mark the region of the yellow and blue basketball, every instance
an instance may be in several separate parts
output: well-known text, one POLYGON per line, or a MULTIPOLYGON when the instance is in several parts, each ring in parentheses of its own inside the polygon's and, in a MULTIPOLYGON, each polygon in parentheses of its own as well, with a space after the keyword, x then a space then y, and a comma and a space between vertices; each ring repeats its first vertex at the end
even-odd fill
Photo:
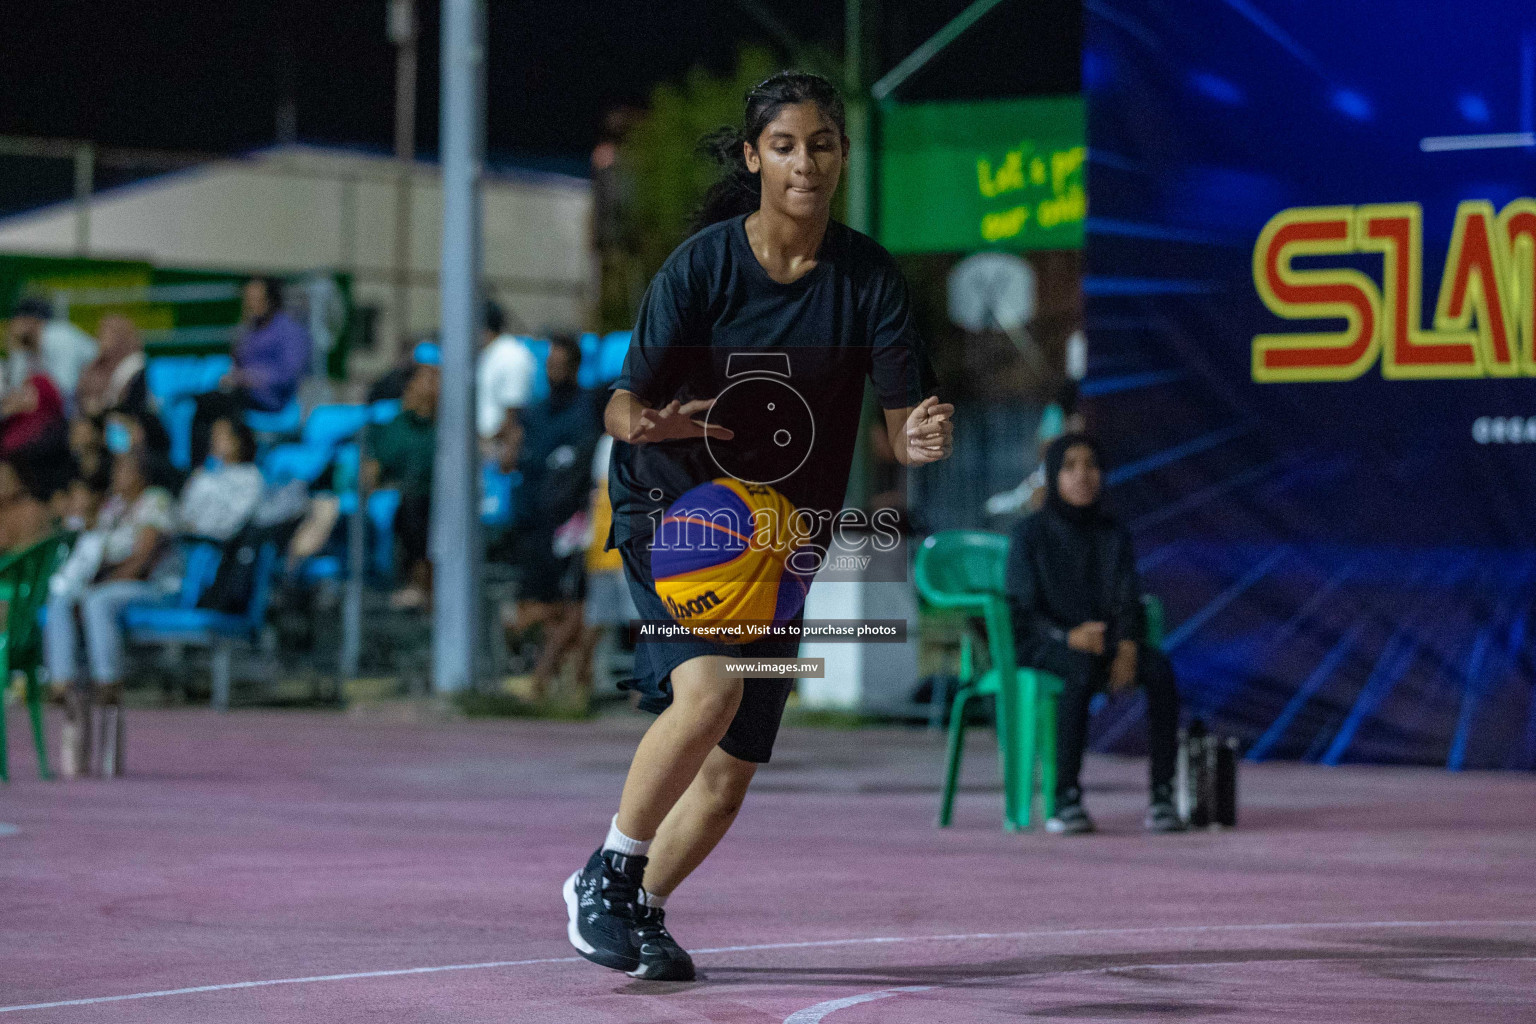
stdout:
POLYGON ((733 623, 785 623, 801 611, 811 579, 789 567, 796 551, 795 506, 773 487, 723 477, 690 489, 669 506, 656 532, 651 552, 651 569, 656 591, 677 623, 695 628, 701 635, 721 643, 746 643, 761 638, 746 632, 734 634, 718 630, 733 623))

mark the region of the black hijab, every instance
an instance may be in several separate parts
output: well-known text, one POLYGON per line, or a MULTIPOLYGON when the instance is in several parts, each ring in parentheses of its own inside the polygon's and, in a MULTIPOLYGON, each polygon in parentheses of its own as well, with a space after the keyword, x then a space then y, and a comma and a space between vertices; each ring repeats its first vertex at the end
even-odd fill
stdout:
POLYGON ((1100 493, 1093 503, 1087 506, 1076 506, 1066 501, 1060 494, 1058 480, 1067 452, 1073 447, 1081 445, 1090 448, 1102 473, 1104 469, 1103 451, 1098 442, 1090 435, 1080 432, 1074 432, 1061 435, 1050 443, 1045 454, 1045 468, 1047 493, 1046 506, 1053 514, 1066 522, 1081 526, 1093 526, 1110 522, 1110 517, 1103 507, 1101 486, 1100 493))
POLYGON ((1091 436, 1081 433, 1068 433, 1051 442, 1045 454, 1047 499, 1040 513, 1018 524, 1011 547, 1008 589, 1011 598, 1023 605, 1016 610, 1022 633, 1032 645, 1049 639, 1052 630, 1068 630, 1086 621, 1107 622, 1110 642, 1135 626, 1118 597, 1124 588, 1118 574, 1123 547, 1122 531, 1100 499, 1085 507, 1075 506, 1062 499, 1057 482, 1068 450, 1081 444, 1091 448, 1103 471, 1101 448, 1091 436))

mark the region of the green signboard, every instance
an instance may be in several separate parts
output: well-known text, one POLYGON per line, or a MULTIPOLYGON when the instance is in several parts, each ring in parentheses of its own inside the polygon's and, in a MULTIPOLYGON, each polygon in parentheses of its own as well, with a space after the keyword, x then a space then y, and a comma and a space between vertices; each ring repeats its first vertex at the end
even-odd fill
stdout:
POLYGON ((905 253, 995 250, 1076 249, 1082 246, 1086 201, 1084 169, 1086 155, 1084 103, 1078 96, 963 103, 936 103, 889 107, 882 114, 879 201, 879 237, 888 250, 905 253))

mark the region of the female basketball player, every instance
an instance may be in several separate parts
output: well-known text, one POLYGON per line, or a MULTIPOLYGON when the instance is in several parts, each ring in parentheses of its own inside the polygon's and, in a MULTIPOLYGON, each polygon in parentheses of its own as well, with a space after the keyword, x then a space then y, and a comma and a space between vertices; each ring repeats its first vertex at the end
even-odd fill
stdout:
MULTIPOLYGON (((843 507, 867 377, 873 382, 894 452, 906 466, 935 462, 950 454, 953 407, 933 397, 932 372, 914 327, 903 278, 890 255, 873 240, 831 219, 831 204, 849 153, 843 104, 834 86, 814 75, 781 71, 747 93, 744 129, 715 132, 705 144, 727 169, 700 209, 699 230, 671 255, 647 289, 622 373, 606 406, 605 427, 615 440, 609 477, 614 520, 608 546, 618 546, 642 620, 669 619, 651 578, 649 549, 658 512, 692 487, 723 476, 772 483, 797 508, 811 511, 822 525, 843 507), (780 366, 776 379, 804 400, 809 419, 754 451, 764 409, 715 403, 734 372, 731 355, 765 355, 780 366), (778 474, 752 477, 739 467, 778 474)), ((691 980, 694 964, 664 927, 666 897, 703 861, 731 826, 758 764, 768 761, 793 679, 727 675, 726 658, 794 657, 799 642, 769 639, 733 646, 691 638, 638 643, 634 687, 642 693, 641 708, 661 714, 639 744, 605 842, 564 885, 571 943, 590 960, 644 979, 691 980)))

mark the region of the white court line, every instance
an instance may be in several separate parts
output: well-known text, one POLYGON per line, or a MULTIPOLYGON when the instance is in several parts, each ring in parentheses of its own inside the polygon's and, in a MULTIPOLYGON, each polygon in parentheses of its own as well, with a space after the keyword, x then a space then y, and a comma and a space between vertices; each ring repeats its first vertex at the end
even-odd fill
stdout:
POLYGON ((1403 921, 1274 923, 1175 926, 1155 926, 1132 928, 1065 929, 991 933, 972 933, 901 937, 877 937, 806 941, 722 947, 694 951, 695 955, 715 953, 891 943, 1032 938, 1059 936, 1071 937, 1080 936, 1177 933, 1197 933, 1217 931, 1297 930, 1337 928, 1378 928, 1457 927, 1477 925, 1524 927, 1536 927, 1536 921, 1524 920, 1493 921, 1489 920, 1455 920, 1451 921, 1403 921))
MULTIPOLYGON (((1459 963, 1498 962, 1536 962, 1536 957, 1426 957, 1403 956, 1399 957, 1341 957, 1164 964, 1127 964, 1122 966, 1022 974, 1017 977, 1028 980, 1113 973, 1127 971, 1160 970, 1259 965, 1310 965, 1352 963, 1448 962, 1459 963)), ((910 986, 876 991, 824 1002, 796 1011, 786 1018, 783 1024, 819 1024, 834 1011, 854 1005, 908 993, 963 986, 967 981, 961 980, 942 985, 910 986)))
POLYGON ((89 1005, 123 1001, 283 985, 389 977, 453 971, 554 963, 579 962, 582 957, 547 958, 399 969, 217 984, 119 995, 0 1007, 0 1013, 89 1005))
POLYGON ((837 1010, 856 1005, 906 993, 930 991, 938 986, 909 986, 871 992, 823 1002, 795 1012, 785 1019, 784 1024, 818 1024, 824 1017, 837 1010))
MULTIPOLYGON (((964 941, 1108 935, 1195 933, 1226 931, 1443 927, 1491 926, 1500 927, 1536 927, 1536 920, 1455 920, 1435 921, 1311 922, 1041 930, 995 933, 973 933, 918 936, 872 937, 803 941, 708 948, 692 951, 695 956, 735 952, 939 941, 964 941)), ((403 976, 455 971, 578 962, 583 958, 570 956, 396 969, 226 983, 116 995, 7 1006, 0 1006, 0 1013, 6 1013, 274 986, 403 976)))

